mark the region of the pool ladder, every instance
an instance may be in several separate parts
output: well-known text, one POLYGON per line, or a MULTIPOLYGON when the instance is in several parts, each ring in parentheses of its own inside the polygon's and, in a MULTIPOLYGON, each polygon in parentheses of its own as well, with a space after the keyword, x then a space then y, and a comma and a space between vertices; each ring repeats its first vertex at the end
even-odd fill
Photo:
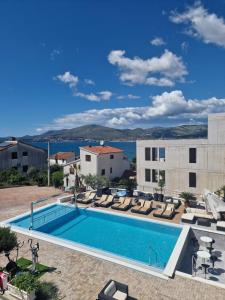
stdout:
POLYGON ((152 253, 155 257, 155 265, 159 264, 158 263, 158 254, 156 250, 150 245, 149 246, 149 265, 152 266, 154 262, 152 262, 152 253))

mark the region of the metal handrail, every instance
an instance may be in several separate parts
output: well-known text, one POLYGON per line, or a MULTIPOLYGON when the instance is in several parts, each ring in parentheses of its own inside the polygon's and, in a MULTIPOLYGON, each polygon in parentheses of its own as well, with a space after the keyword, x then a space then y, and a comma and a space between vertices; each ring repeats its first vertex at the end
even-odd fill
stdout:
POLYGON ((61 207, 59 208, 54 210, 38 217, 37 218, 33 218, 33 228, 36 227, 35 224, 38 224, 38 227, 42 226, 44 224, 53 220, 70 212, 74 210, 74 208, 68 207, 61 207))
POLYGON ((151 266, 152 265, 151 258, 151 250, 155 255, 155 260, 157 266, 158 260, 158 254, 156 250, 150 245, 149 246, 149 265, 151 266))

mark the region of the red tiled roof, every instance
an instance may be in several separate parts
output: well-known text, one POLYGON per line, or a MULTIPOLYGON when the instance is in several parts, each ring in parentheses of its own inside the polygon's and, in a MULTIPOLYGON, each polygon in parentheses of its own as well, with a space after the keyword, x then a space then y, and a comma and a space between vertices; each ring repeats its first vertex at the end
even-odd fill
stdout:
POLYGON ((54 155, 51 155, 51 158, 54 159, 59 159, 59 160, 63 159, 67 159, 75 156, 75 153, 73 152, 57 152, 59 153, 55 153, 54 155))
POLYGON ((84 146, 86 147, 81 147, 81 148, 86 150, 92 152, 99 154, 103 154, 116 153, 120 153, 124 151, 121 149, 109 146, 84 146))

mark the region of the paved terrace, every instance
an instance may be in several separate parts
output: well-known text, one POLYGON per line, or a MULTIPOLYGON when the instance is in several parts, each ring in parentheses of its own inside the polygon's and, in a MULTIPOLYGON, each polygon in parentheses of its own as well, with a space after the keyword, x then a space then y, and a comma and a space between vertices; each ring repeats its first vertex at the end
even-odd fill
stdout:
MULTIPOLYGON (((102 260, 55 245, 39 240, 40 246, 39 259, 41 263, 48 265, 49 267, 56 268, 53 272, 45 274, 42 279, 53 282, 59 287, 62 299, 75 300, 95 300, 98 293, 110 278, 129 284, 130 295, 140 300, 149 300, 153 299, 162 300, 166 299, 171 300, 209 300, 214 299, 221 300, 225 300, 225 289, 221 289, 192 280, 180 277, 176 275, 174 279, 165 280, 130 269, 102 260)), ((43 188, 27 187, 15 189, 0 190, 0 221, 17 215, 28 210, 30 201, 42 197, 53 195, 59 191, 53 189, 43 188)), ((20 252, 20 256, 30 258, 30 253, 27 242, 28 238, 24 235, 18 234, 19 240, 24 240, 25 244, 20 252)), ((5 264, 5 258, 1 258, 0 264, 5 264)))

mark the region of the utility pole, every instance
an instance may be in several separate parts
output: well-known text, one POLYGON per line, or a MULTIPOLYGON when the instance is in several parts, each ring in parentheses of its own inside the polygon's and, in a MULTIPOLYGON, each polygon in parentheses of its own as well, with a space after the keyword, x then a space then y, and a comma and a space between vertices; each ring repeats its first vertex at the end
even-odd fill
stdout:
POLYGON ((50 186, 50 143, 48 140, 48 186, 50 186))

